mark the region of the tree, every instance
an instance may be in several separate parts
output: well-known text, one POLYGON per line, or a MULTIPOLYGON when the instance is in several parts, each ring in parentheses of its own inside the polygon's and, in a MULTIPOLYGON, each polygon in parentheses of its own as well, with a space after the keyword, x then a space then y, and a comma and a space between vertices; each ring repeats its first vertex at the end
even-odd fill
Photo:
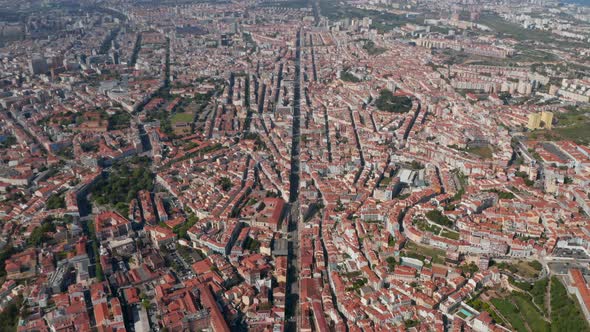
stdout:
POLYGON ((415 160, 414 159, 411 163, 411 168, 417 170, 424 169, 424 165, 421 163, 415 160))
POLYGON ((361 80, 348 71, 346 70, 342 70, 340 74, 340 79, 343 81, 349 82, 356 83, 360 82, 361 80))
POLYGON ((515 195, 513 193, 496 189, 490 189, 492 190, 488 190, 488 192, 493 192, 497 194, 500 200, 501 199, 514 199, 515 197, 515 195))
POLYGON ((389 247, 393 247, 395 244, 395 238, 393 236, 389 236, 388 241, 388 245, 389 247))
POLYGON ((246 243, 245 248, 250 251, 253 252, 259 252, 259 250, 261 243, 257 240, 253 238, 249 237, 248 236, 246 243))
POLYGON ((189 240, 189 237, 187 233, 190 228, 198 222, 198 217, 193 213, 191 213, 187 219, 187 221, 179 225, 175 226, 173 230, 177 235, 179 239, 182 238, 189 240))
POLYGON ((440 225, 444 226, 449 227, 453 226, 453 222, 447 217, 444 215, 438 210, 431 210, 426 213, 426 217, 432 221, 440 225))
POLYGON ((116 111, 108 120, 108 129, 111 130, 118 130, 122 129, 129 128, 130 124, 131 116, 128 112, 122 111, 116 111))
POLYGON ((115 204, 115 208, 122 216, 127 217, 129 214, 129 206, 127 203, 123 202, 118 202, 115 204))
POLYGON ((56 194, 52 194, 48 199, 46 203, 46 208, 50 210, 64 208, 66 207, 65 199, 63 195, 56 194))
POLYGON ((0 326, 2 327, 2 331, 16 331, 18 321, 19 317, 19 309, 22 305, 23 299, 20 294, 16 299, 9 304, 0 314, 0 326))
POLYGON ((554 275, 551 279, 551 294, 550 294, 552 330, 557 331, 586 331, 589 329, 588 324, 585 320, 576 302, 569 297, 563 284, 554 275))
POLYGON ((217 185, 221 186, 223 191, 229 191, 232 185, 231 180, 227 177, 223 176, 225 177, 221 177, 217 182, 217 185))
POLYGON ((44 243, 48 242, 53 239, 46 234, 50 232, 55 232, 55 226, 52 221, 45 220, 31 232, 31 234, 28 240, 29 244, 35 246, 39 246, 44 243))
POLYGON ((363 46, 363 49, 370 55, 378 55, 383 53, 388 50, 386 48, 378 47, 375 44, 372 40, 368 40, 363 46))
POLYGON ((153 180, 154 176, 149 167, 149 159, 142 157, 137 158, 127 159, 123 162, 118 162, 114 164, 108 177, 105 177, 98 180, 91 190, 93 195, 93 200, 100 205, 111 204, 117 206, 120 212, 125 212, 121 203, 129 203, 137 194, 141 190, 153 191, 153 180))
POLYGON ((96 143, 92 142, 82 142, 80 145, 81 148, 83 152, 97 152, 98 150, 98 146, 96 143))
POLYGON ((475 263, 471 262, 468 264, 462 265, 461 268, 463 274, 466 275, 470 276, 474 274, 475 272, 479 271, 479 268, 475 263))
POLYGON ((501 92, 499 95, 499 97, 503 102, 504 105, 508 105, 509 101, 511 97, 511 94, 507 92, 501 92))
POLYGON ((387 89, 383 89, 375 102, 375 105, 379 110, 384 111, 396 113, 406 113, 411 109, 412 105, 412 101, 409 97, 405 96, 395 96, 392 91, 387 89))
POLYGON ((16 137, 15 137, 11 135, 9 136, 5 136, 3 141, 0 141, 0 148, 7 148, 17 143, 16 137))
POLYGON ((390 272, 394 270, 396 263, 395 258, 391 256, 386 258, 386 263, 387 261, 388 267, 390 272))
POLYGON ((95 267, 96 277, 97 281, 100 282, 104 281, 104 275, 101 263, 100 264, 100 260, 97 260, 96 263, 95 267))
POLYGON ((335 209, 333 210, 336 212, 341 212, 345 210, 345 209, 344 205, 340 199, 337 200, 337 205, 335 209))
POLYGON ((2 277, 6 275, 5 265, 5 261, 18 251, 13 247, 9 245, 0 251, 0 277, 2 277))

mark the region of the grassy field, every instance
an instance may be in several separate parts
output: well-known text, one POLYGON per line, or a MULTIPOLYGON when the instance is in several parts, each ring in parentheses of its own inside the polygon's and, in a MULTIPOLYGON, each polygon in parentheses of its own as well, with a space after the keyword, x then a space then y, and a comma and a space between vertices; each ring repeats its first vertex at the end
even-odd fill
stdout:
POLYGON ((556 277, 551 277, 551 310, 552 331, 590 331, 590 328, 583 315, 579 307, 577 300, 570 298, 564 286, 556 277))
MULTIPOLYGON (((449 49, 439 50, 435 50, 449 57, 449 62, 456 64, 469 64, 490 65, 505 66, 523 62, 531 63, 532 62, 552 62, 560 60, 556 55, 545 50, 547 47, 540 48, 539 46, 529 45, 529 42, 523 42, 523 44, 515 45, 515 53, 512 57, 502 58, 490 57, 466 53, 449 49)), ((530 30, 524 30, 528 32, 530 30)))
POLYGON ((444 264, 445 252, 439 249, 431 248, 417 244, 411 241, 408 241, 405 246, 404 250, 405 256, 419 259, 423 260, 427 257, 432 257, 432 263, 440 264, 444 264))
POLYGON ((550 141, 571 140, 579 144, 586 145, 590 144, 590 108, 585 108, 583 109, 571 109, 566 113, 555 113, 553 118, 557 120, 552 130, 538 130, 528 133, 528 138, 550 141))
POLYGON ((549 279, 548 278, 544 278, 534 283, 532 287, 529 292, 533 297, 534 303, 542 309, 544 315, 548 314, 547 313, 547 309, 544 302, 546 292, 548 283, 549 283, 549 279))
POLYGON ((537 331, 541 332, 550 330, 550 326, 548 322, 544 320, 542 313, 540 313, 532 303, 530 297, 523 295, 518 295, 514 296, 514 301, 518 307, 521 316, 523 320, 527 322, 532 331, 537 331))
POLYGON ((348 18, 362 18, 368 15, 366 10, 358 9, 348 5, 341 5, 338 1, 332 0, 328 1, 321 1, 320 6, 321 14, 327 17, 332 20, 338 20, 348 18))
POLYGON ((494 306, 508 321, 516 331, 527 331, 531 330, 537 332, 550 331, 550 324, 545 319, 542 313, 538 311, 531 301, 531 298, 527 295, 523 293, 514 292, 502 298, 494 298, 490 301, 494 306))
POLYGON ((556 113, 557 123, 556 127, 554 127, 553 132, 565 139, 572 140, 582 144, 590 144, 590 108, 586 108, 580 109, 571 110, 567 113, 556 113))
POLYGON ((536 278, 539 274, 542 268, 538 262, 534 261, 531 262, 527 261, 518 261, 514 263, 499 263, 498 268, 502 270, 506 270, 518 276, 525 278, 536 278))
POLYGON ((478 156, 484 159, 491 159, 493 155, 493 151, 491 147, 489 146, 484 146, 482 147, 474 147, 468 148, 467 147, 466 152, 477 155, 478 156))
POLYGON ((519 331, 590 331, 590 328, 584 318, 577 301, 568 294, 565 287, 555 276, 550 279, 543 279, 531 284, 518 286, 526 292, 516 292, 508 293, 504 291, 499 292, 491 290, 485 292, 491 298, 488 303, 480 298, 470 301, 471 305, 478 310, 484 310, 490 313, 496 322, 502 324, 502 318, 496 314, 490 304, 508 321, 514 330, 519 331), (550 318, 544 305, 545 300, 549 300, 551 311, 550 318), (547 288, 549 281, 551 285, 551 293, 547 294, 547 288))
POLYGON ((182 122, 193 122, 194 116, 193 114, 189 113, 177 113, 172 116, 171 121, 172 124, 182 122))
POLYGON ((504 299, 495 298, 490 301, 494 306, 509 322, 516 331, 521 332, 526 332, 528 331, 518 311, 518 308, 512 303, 508 300, 504 299))
POLYGON ((512 61, 519 62, 551 62, 559 60, 557 56, 551 53, 541 50, 523 46, 517 44, 516 49, 516 54, 510 58, 512 61))
POLYGON ((290 8, 298 9, 303 8, 307 8, 311 6, 309 2, 306 0, 292 0, 288 1, 266 2, 261 4, 262 7, 271 7, 290 8))
POLYGON ((414 225, 420 230, 424 232, 429 232, 439 236, 444 237, 455 240, 457 240, 460 238, 460 234, 457 232, 447 230, 440 227, 432 224, 425 220, 419 219, 414 221, 414 225))
POLYGON ((386 32, 409 23, 423 24, 424 20, 424 17, 411 18, 407 18, 403 15, 398 15, 384 11, 361 9, 352 6, 341 2, 337 0, 326 0, 324 1, 320 1, 320 10, 322 15, 327 17, 331 20, 340 20, 349 18, 356 19, 367 17, 372 19, 372 27, 381 33, 386 32))
POLYGON ((432 225, 427 222, 428 221, 422 220, 417 220, 416 219, 415 224, 421 231, 430 232, 435 234, 438 235, 441 230, 441 228, 435 225, 432 225))
POLYGON ((537 277, 542 269, 542 265, 536 261, 521 261, 516 264, 516 265, 518 269, 518 274, 524 277, 531 278, 537 277))
POLYGON ((450 231, 446 230, 442 230, 442 231, 440 234, 440 236, 455 240, 459 240, 460 236, 461 235, 457 232, 450 231))
POLYGON ((510 37, 520 41, 533 41, 545 43, 552 43, 559 47, 574 47, 584 45, 581 43, 559 40, 552 34, 544 31, 531 29, 527 29, 517 24, 509 22, 495 14, 485 13, 478 21, 478 23, 485 25, 491 28, 502 37, 510 37))
POLYGON ((587 124, 582 124, 566 128, 557 128, 553 131, 555 132, 564 139, 571 140, 584 145, 590 144, 590 123, 585 123, 587 124))
POLYGON ((582 122, 590 122, 590 108, 574 108, 569 110, 567 113, 555 113, 555 117, 557 121, 557 125, 567 127, 576 125, 582 122))
POLYGON ((477 297, 470 300, 466 303, 478 311, 485 311, 489 313, 493 320, 497 323, 501 324, 505 324, 507 322, 504 322, 502 318, 496 313, 497 312, 493 310, 492 311, 490 302, 483 301, 478 295, 477 297))

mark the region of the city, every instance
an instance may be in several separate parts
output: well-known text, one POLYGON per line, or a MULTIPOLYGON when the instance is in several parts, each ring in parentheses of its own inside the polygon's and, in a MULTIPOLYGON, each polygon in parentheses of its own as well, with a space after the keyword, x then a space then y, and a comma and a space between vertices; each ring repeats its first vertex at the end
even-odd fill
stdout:
POLYGON ((590 3, 546 0, 231 0, 0 0, 0 331, 37 332, 54 331, 344 331, 590 331, 590 3))

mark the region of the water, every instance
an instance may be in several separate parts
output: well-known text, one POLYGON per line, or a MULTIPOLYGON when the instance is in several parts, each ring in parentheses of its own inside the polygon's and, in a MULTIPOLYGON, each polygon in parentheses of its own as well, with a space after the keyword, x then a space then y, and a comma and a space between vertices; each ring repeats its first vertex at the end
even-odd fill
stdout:
POLYGON ((562 2, 565 4, 573 4, 585 6, 590 6, 590 0, 563 0, 562 2))
POLYGON ((466 318, 473 316, 473 314, 465 309, 463 308, 459 311, 464 315, 466 316, 464 317, 468 317, 466 318))

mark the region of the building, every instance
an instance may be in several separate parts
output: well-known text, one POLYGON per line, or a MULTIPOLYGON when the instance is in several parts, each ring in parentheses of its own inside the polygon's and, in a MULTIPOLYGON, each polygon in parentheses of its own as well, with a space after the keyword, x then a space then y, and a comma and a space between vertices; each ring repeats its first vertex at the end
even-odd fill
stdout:
POLYGON ((42 56, 38 54, 35 54, 31 59, 29 63, 29 69, 32 75, 36 75, 43 74, 47 73, 49 70, 48 63, 47 65, 47 60, 42 56))
POLYGON ((578 102, 590 102, 590 80, 586 80, 576 79, 573 80, 563 79, 561 88, 557 91, 557 95, 565 98, 571 100, 578 102))
POLYGON ((154 246, 159 247, 163 247, 175 242, 177 238, 176 234, 171 230, 171 229, 157 225, 155 226, 146 226, 144 229, 148 234, 154 246))
POLYGON ((103 212, 96 216, 94 224, 97 238, 101 241, 108 239, 116 238, 128 235, 131 229, 131 222, 116 212, 111 211, 103 212))
POLYGON ((553 113, 546 111, 542 111, 544 112, 529 114, 527 127, 529 130, 544 129, 552 129, 553 113))
POLYGON ((579 269, 570 269, 568 272, 569 280, 568 291, 576 296, 586 320, 590 320, 590 290, 582 273, 579 269))

